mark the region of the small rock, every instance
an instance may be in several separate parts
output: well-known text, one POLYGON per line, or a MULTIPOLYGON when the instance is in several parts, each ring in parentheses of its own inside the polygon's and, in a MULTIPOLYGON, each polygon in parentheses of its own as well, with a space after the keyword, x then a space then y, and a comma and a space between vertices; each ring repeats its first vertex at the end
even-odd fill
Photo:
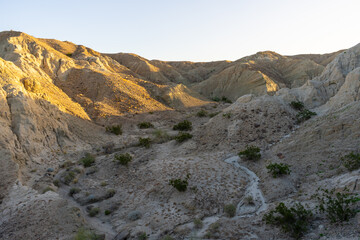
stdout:
POLYGON ((54 172, 54 169, 53 168, 49 168, 48 167, 47 172, 54 172))

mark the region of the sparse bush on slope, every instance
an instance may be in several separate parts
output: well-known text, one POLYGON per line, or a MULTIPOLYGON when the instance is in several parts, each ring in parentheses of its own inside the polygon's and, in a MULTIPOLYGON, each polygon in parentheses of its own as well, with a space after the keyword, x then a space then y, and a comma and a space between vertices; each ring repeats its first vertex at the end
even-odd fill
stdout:
POLYGON ((183 121, 173 126, 173 130, 187 131, 191 131, 192 129, 192 123, 190 121, 186 120, 183 121))
POLYGON ((357 154, 352 152, 346 155, 341 158, 342 161, 344 166, 350 171, 356 170, 360 168, 360 154, 357 154))
POLYGON ((120 124, 121 125, 107 126, 106 128, 106 132, 108 132, 112 133, 116 135, 121 135, 122 133, 122 125, 120 124))
POLYGON ((246 149, 238 153, 240 154, 237 154, 241 157, 243 156, 248 160, 259 160, 261 158, 260 149, 259 147, 253 146, 247 146, 246 149))
POLYGON ((190 174, 187 174, 184 180, 179 178, 177 179, 173 179, 169 180, 169 185, 170 185, 177 189, 178 191, 183 192, 187 190, 188 183, 189 177, 190 179, 190 174))
POLYGON ((327 217, 329 218, 331 222, 338 222, 349 221, 349 219, 355 216, 358 211, 355 207, 355 204, 360 201, 359 195, 350 193, 348 189, 344 189, 344 191, 340 192, 335 192, 335 189, 330 190, 328 189, 319 189, 322 193, 317 195, 317 198, 320 204, 319 203, 318 209, 320 213, 326 213, 327 217))
POLYGON ((293 206, 289 208, 283 203, 279 203, 277 207, 269 212, 270 213, 265 214, 263 220, 268 224, 269 224, 281 227, 282 231, 289 234, 293 237, 297 239, 301 238, 308 228, 309 220, 312 215, 311 211, 304 208, 303 204, 297 203, 293 206))
POLYGON ((276 178, 283 175, 289 175, 291 171, 289 167, 289 165, 281 163, 280 164, 276 163, 270 163, 266 168, 268 169, 268 173, 271 173, 274 178, 276 178))

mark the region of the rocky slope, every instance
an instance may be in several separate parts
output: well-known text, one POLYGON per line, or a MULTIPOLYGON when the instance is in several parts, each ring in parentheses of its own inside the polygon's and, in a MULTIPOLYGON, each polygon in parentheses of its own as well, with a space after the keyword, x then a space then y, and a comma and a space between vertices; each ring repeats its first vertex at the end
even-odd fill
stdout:
POLYGON ((251 93, 257 95, 262 95, 268 93, 273 93, 280 89, 285 87, 290 88, 298 87, 302 85, 307 81, 321 74, 327 64, 337 56, 341 51, 322 55, 308 54, 292 56, 283 56, 274 52, 266 51, 268 52, 260 52, 254 55, 242 58, 234 62, 228 61, 223 61, 204 63, 182 62, 168 62, 156 60, 148 60, 137 55, 124 53, 112 54, 106 54, 138 74, 146 78, 158 83, 169 81, 186 84, 194 90, 209 98, 220 98, 224 96, 234 101, 239 97, 251 93))
POLYGON ((303 239, 356 239, 359 235, 359 213, 344 224, 333 225, 324 214, 316 213, 317 199, 311 196, 318 192, 317 188, 335 188, 338 192, 348 188, 353 193, 360 193, 358 168, 350 172, 343 164, 340 158, 351 152, 359 153, 360 44, 347 50, 327 55, 310 55, 284 56, 271 52, 263 52, 232 62, 225 61, 206 63, 150 61, 133 54, 102 54, 88 48, 68 42, 36 38, 19 32, 1 32, 0 37, 0 208, 0 239, 73 239, 75 235, 95 233, 106 239, 162 239, 167 236, 177 239, 291 239, 290 235, 281 232, 279 228, 265 224, 262 217, 281 202, 290 205, 299 201, 315 213, 303 239), (183 142, 176 141, 179 132, 172 127, 183 119, 192 122, 191 138, 183 142), (285 163, 290 165, 291 174, 273 179, 266 167, 269 163, 285 163), (299 111, 290 106, 290 101, 301 101, 317 115, 304 122, 298 122, 299 111), (255 162, 236 155, 250 145, 260 147, 261 158, 255 162), (189 174, 187 191, 179 192, 168 183, 170 179, 184 179, 189 174), (208 101, 193 89, 209 97, 226 97, 236 101, 232 104, 208 101), (105 131, 105 126, 122 124, 122 135, 117 135, 105 131), (119 164, 116 156, 128 153, 133 158, 127 166, 119 164), (229 217, 225 210, 225 205, 235 205, 234 217, 229 217), (88 166, 80 161, 89 153, 95 161, 88 166), (139 138, 151 138, 151 146, 139 145, 139 138), (153 125, 146 129, 139 126, 143 122, 149 122, 153 125))

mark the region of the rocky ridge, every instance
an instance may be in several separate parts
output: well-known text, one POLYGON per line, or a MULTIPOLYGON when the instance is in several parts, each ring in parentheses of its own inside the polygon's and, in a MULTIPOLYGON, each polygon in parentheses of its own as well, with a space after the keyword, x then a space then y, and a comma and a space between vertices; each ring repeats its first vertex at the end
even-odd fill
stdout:
MULTIPOLYGON (((35 38, 19 32, 1 32, 0 37, 0 154, 0 198, 0 239, 71 239, 83 228, 88 228, 107 239, 137 239, 145 234, 149 239, 161 239, 167 235, 177 239, 201 238, 206 239, 289 239, 289 236, 264 223, 262 216, 280 202, 288 204, 300 202, 314 208, 316 201, 311 196, 321 187, 334 186, 337 190, 350 189, 354 193, 359 193, 358 170, 348 171, 339 160, 347 153, 359 151, 360 44, 347 50, 323 56, 303 55, 285 57, 272 52, 263 52, 232 62, 225 61, 208 63, 150 61, 132 54, 102 54, 85 47, 68 42, 35 38), (189 120, 193 123, 192 138, 180 143, 173 138, 179 133, 171 127, 182 120, 189 120), (289 106, 290 101, 301 101, 317 115, 302 123, 297 122, 298 111, 289 106), (266 166, 273 162, 290 164, 291 175, 274 178, 267 172, 266 166), (260 146, 262 158, 256 162, 235 156, 248 145, 260 146), (188 190, 181 193, 168 184, 170 178, 183 178, 190 173, 188 190), (193 89, 201 89, 207 97, 226 97, 236 101, 232 103, 218 103, 207 100, 193 89), (118 165, 115 155, 128 153, 133 157, 128 166, 118 165), (123 135, 115 135, 105 131, 105 126, 122 124, 123 135), (87 153, 93 154, 95 161, 89 168, 78 162, 87 153), (234 218, 228 218, 223 206, 230 204, 238 206, 234 218), (139 146, 139 138, 151 137, 152 145, 148 148, 139 146), (154 126, 143 130, 137 124, 149 121, 154 126), (195 219, 201 219, 203 226, 196 226, 195 219), (232 85, 241 78, 242 85, 232 85), (253 193, 253 203, 247 198, 253 193), (88 215, 98 210, 94 217, 88 215), (230 92, 236 86, 239 91, 230 92)), ((317 214, 303 239, 355 239, 359 234, 359 214, 343 225, 332 225, 323 215, 317 214)))

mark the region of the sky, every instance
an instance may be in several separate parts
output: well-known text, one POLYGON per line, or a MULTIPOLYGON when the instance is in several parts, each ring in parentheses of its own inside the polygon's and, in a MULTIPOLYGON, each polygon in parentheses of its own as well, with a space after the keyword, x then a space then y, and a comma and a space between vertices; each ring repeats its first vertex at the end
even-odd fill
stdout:
POLYGON ((81 44, 103 53, 116 53, 120 52, 135 53, 148 59, 157 59, 171 61, 202 61, 233 60, 262 51, 270 50, 285 55, 292 55, 306 53, 327 53, 352 47, 360 42, 360 0, 180 0, 73 0, 64 0, 60 1, 48 0, 0 0, 1 11, 0 18, 0 31, 12 30, 21 31, 39 38, 51 38, 81 44))

